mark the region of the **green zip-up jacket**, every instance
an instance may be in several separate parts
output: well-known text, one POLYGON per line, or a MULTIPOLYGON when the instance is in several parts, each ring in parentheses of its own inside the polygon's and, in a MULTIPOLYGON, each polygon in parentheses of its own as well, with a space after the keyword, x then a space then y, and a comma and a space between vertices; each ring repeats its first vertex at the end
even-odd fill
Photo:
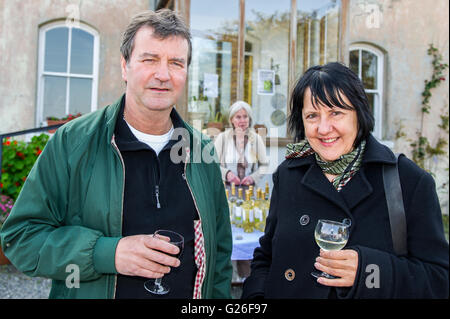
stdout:
MULTIPOLYGON (((0 233, 2 247, 5 254, 18 269, 29 276, 47 277, 53 279, 50 298, 114 298, 116 287, 115 251, 122 232, 124 181, 124 165, 119 151, 114 141, 114 130, 121 99, 113 104, 68 123, 59 129, 49 141, 31 171, 13 208, 0 233)), ((206 162, 201 154, 214 152, 213 144, 186 123, 184 124, 190 138, 190 148, 187 152, 189 159, 185 166, 186 179, 200 218, 204 242, 205 261, 204 279, 201 285, 201 298, 230 298, 232 240, 228 206, 217 160, 206 162)))

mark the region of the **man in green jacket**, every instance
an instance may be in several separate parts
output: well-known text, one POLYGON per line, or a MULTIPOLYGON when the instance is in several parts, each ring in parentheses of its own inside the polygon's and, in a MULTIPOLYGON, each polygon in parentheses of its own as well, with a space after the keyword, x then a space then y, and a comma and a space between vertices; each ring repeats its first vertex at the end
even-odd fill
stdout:
POLYGON ((0 232, 2 247, 6 255, 16 267, 27 275, 47 277, 53 280, 49 298, 230 298, 232 237, 226 197, 212 143, 182 120, 173 107, 184 89, 191 56, 191 44, 189 30, 178 16, 169 9, 156 12, 149 11, 135 16, 124 33, 121 49, 122 78, 126 83, 126 92, 117 102, 102 109, 72 121, 60 128, 50 140, 29 175, 10 215, 0 232), (151 235, 158 229, 167 229, 180 233, 184 238, 184 248, 178 258, 179 249, 165 240, 151 235), (152 294, 146 285, 149 280, 160 277, 170 290, 164 294, 152 294))

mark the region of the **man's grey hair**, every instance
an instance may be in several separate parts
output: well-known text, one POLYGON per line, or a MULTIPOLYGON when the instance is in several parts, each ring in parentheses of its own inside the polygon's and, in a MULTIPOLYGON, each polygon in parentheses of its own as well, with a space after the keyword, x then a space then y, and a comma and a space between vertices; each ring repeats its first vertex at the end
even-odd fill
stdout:
POLYGON ((162 9, 155 12, 153 11, 145 11, 134 16, 123 34, 120 50, 122 55, 127 63, 129 62, 134 46, 134 41, 137 31, 142 27, 151 27, 153 30, 153 35, 160 39, 165 39, 174 36, 181 37, 187 40, 188 44, 188 58, 187 65, 189 65, 191 61, 192 46, 191 39, 191 35, 189 29, 180 15, 169 9, 162 9))

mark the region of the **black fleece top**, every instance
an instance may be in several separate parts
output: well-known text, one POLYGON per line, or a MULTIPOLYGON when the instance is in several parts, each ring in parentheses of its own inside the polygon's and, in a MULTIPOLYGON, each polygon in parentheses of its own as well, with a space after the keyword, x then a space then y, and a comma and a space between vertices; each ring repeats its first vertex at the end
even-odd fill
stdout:
MULTIPOLYGON (((173 146, 179 148, 182 142, 181 137, 177 140, 171 139, 157 156, 154 150, 144 143, 138 141, 123 118, 125 100, 124 96, 115 129, 115 140, 124 162, 125 168, 125 187, 124 194, 122 236, 128 236, 142 234, 152 234, 159 229, 165 229, 175 231, 183 235, 185 240, 184 250, 180 258, 181 263, 179 267, 171 269, 170 273, 163 277, 163 282, 170 287, 170 292, 165 295, 155 295, 145 290, 144 283, 149 279, 140 277, 120 275, 117 276, 116 299, 128 298, 149 299, 176 298, 192 298, 195 276, 197 269, 194 260, 194 220, 199 218, 189 189, 184 174, 184 162, 174 163, 170 158, 170 152, 173 146)), ((184 127, 182 121, 174 108, 171 113, 171 118, 174 128, 184 127)))

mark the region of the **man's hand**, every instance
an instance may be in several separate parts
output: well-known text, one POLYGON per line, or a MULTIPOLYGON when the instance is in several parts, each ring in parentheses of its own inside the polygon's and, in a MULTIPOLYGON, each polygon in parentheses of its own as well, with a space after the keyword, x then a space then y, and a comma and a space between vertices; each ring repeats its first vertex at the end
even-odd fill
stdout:
POLYGON ((179 248, 169 243, 163 238, 156 238, 151 235, 136 235, 125 237, 119 240, 116 250, 115 259, 115 265, 117 272, 124 275, 145 277, 148 278, 159 278, 170 272, 170 267, 177 267, 181 264, 178 259, 167 254, 175 255, 179 252, 179 248))
POLYGON ((349 249, 337 251, 325 251, 321 249, 320 252, 320 256, 316 258, 316 262, 314 265, 318 270, 323 271, 329 274, 341 278, 335 279, 327 279, 322 277, 317 280, 317 282, 323 285, 337 287, 349 287, 353 286, 358 268, 358 253, 354 250, 349 249))

